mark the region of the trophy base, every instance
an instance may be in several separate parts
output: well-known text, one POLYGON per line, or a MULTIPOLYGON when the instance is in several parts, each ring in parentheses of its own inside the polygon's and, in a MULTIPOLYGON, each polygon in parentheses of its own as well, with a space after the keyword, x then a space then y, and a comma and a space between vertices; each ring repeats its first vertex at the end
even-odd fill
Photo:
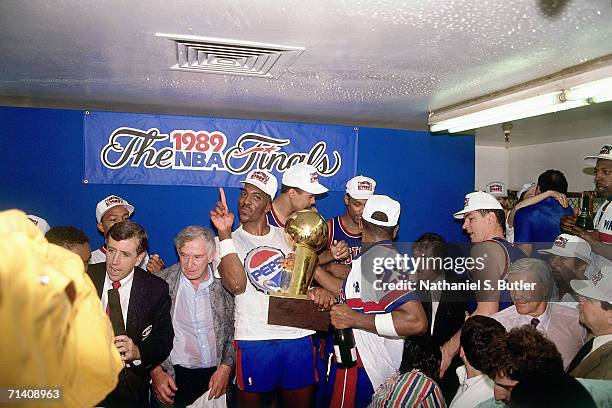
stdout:
POLYGON ((296 295, 289 296, 279 296, 279 294, 273 294, 269 298, 268 324, 286 326, 327 332, 330 325, 329 311, 319 311, 317 305, 305 295, 297 295, 301 297, 296 299, 296 295))

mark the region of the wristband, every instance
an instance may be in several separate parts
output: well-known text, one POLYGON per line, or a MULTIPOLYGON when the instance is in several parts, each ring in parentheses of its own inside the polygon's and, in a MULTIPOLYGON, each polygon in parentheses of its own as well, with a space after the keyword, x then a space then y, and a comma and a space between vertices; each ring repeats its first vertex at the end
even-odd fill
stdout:
POLYGON ((233 240, 230 238, 231 239, 227 239, 220 241, 219 248, 219 255, 221 259, 225 256, 233 253, 237 253, 233 240))
POLYGON ((384 314, 379 314, 375 315, 375 325, 377 333, 381 336, 393 338, 398 338, 400 337, 396 331, 394 326, 392 317, 391 313, 386 313, 384 314))

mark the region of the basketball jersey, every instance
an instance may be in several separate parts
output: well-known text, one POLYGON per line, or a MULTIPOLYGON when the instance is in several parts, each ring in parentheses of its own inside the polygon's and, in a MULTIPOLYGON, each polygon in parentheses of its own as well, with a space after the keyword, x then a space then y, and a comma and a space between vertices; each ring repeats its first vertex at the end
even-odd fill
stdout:
POLYGON ((360 257, 362 248, 361 249, 362 241, 361 234, 350 233, 347 228, 343 226, 341 216, 336 216, 328 221, 329 229, 329 240, 327 246, 330 249, 332 241, 345 241, 349 248, 349 256, 345 259, 337 261, 335 262, 342 264, 351 265, 352 262, 360 257))
POLYGON ((275 213, 273 205, 272 207, 271 205, 271 210, 266 214, 268 222, 270 226, 278 227, 282 229, 285 227, 284 223, 280 222, 279 216, 275 213))
MULTIPOLYGON (((505 265, 501 275, 497 278, 500 280, 506 280, 510 264, 518 260, 526 257, 526 255, 518 248, 503 238, 495 237, 488 241, 496 242, 505 251, 505 265)), ((513 305, 509 290, 500 290, 499 311, 507 308, 513 305)), ((476 309, 476 303, 472 303, 468 305, 468 307, 470 313, 476 309)))

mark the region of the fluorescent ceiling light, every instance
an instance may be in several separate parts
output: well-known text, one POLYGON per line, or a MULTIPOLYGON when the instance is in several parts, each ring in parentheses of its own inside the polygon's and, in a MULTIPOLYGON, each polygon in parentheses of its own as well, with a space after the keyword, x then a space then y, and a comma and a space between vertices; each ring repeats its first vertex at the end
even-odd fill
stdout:
POLYGON ((513 87, 507 90, 498 92, 436 111, 430 113, 429 124, 431 132, 447 131, 451 133, 463 131, 515 120, 556 112, 596 103, 604 102, 612 100, 612 54, 587 63, 561 71, 553 75, 513 87))
POLYGON ((564 92, 566 100, 574 100, 585 99, 598 96, 604 94, 612 94, 612 78, 606 78, 606 79, 595 81, 582 85, 574 87, 564 92))

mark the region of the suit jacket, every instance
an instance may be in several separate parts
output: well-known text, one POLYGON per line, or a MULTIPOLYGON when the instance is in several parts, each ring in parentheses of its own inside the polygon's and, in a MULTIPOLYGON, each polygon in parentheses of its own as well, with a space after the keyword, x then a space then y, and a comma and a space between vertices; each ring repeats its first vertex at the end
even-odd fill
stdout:
POLYGON ((579 378, 612 380, 612 341, 609 341, 583 359, 580 363, 570 374, 574 377, 579 378))
MULTIPOLYGON (((223 286, 220 279, 213 277, 213 282, 210 286, 210 298, 213 315, 213 322, 215 334, 217 355, 217 366, 224 364, 232 368, 234 367, 235 359, 234 336, 234 298, 223 286)), ((179 262, 161 271, 158 275, 168 283, 171 298, 172 302, 170 314, 173 316, 175 304, 180 282, 180 277, 182 273, 179 262)), ((164 362, 162 366, 167 373, 174 376, 174 370, 170 356, 164 362)))
MULTIPOLYGON (((145 271, 135 266, 126 321, 126 335, 131 338, 140 351, 141 359, 141 365, 131 363, 120 373, 118 386, 101 404, 105 406, 148 406, 148 396, 149 371, 167 358, 172 348, 174 334, 170 314, 171 302, 167 284, 164 280, 145 271)), ((106 274, 106 262, 89 266, 88 272, 101 298, 106 274)))
MULTIPOLYGON (((471 298, 469 292, 463 291, 457 291, 441 290, 440 295, 439 302, 435 317, 432 322, 432 302, 430 294, 424 291, 418 293, 428 320, 428 333, 430 333, 436 345, 441 346, 449 340, 462 326, 465 320, 465 313, 468 309, 468 303, 471 298), (431 328, 433 324, 433 333, 431 328)), ((466 280, 451 272, 447 272, 444 279, 450 283, 456 283, 463 282, 466 280)))

